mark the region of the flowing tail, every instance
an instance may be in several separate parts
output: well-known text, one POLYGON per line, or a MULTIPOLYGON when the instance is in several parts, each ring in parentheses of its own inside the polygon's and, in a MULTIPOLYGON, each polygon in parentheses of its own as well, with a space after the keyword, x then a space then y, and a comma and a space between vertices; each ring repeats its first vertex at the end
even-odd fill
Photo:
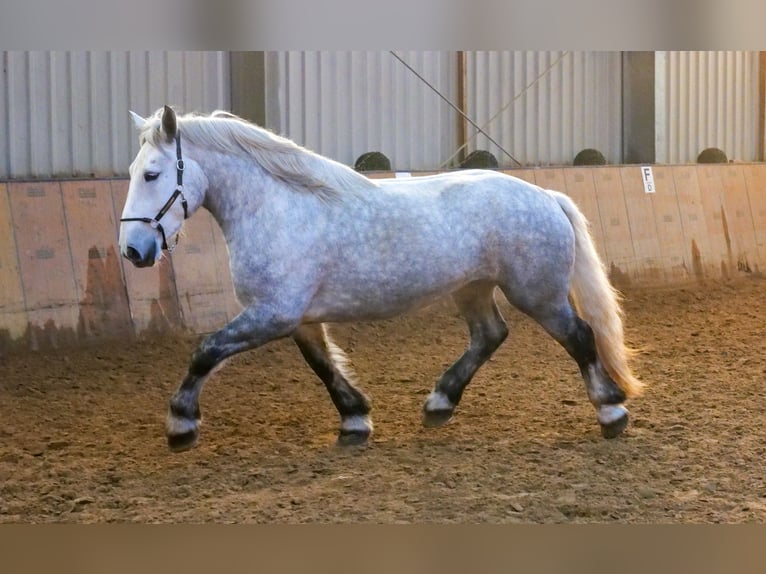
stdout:
POLYGON ((638 352, 625 345, 622 319, 623 313, 620 304, 621 296, 610 283, 604 265, 597 252, 590 234, 588 221, 573 201, 564 194, 553 192, 560 206, 570 221, 575 233, 575 260, 570 294, 577 312, 591 327, 594 333, 596 347, 599 358, 603 367, 628 398, 635 397, 641 394, 644 384, 635 377, 627 362, 638 352))

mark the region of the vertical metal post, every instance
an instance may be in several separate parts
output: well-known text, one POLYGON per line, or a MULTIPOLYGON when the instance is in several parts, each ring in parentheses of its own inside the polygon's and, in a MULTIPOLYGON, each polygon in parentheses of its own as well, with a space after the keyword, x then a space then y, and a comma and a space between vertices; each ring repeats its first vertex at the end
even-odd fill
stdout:
POLYGON ((766 51, 760 51, 759 54, 758 99, 758 107, 759 111, 758 120, 758 148, 757 157, 758 161, 766 161, 766 69, 766 51))
POLYGON ((657 125, 657 121, 655 105, 657 97, 664 97, 662 93, 658 94, 657 89, 663 90, 663 86, 655 86, 655 52, 643 51, 622 52, 622 95, 623 163, 630 164, 655 163, 656 157, 655 141, 657 125))
MULTIPOLYGON (((457 51, 457 80, 458 106, 463 114, 467 114, 467 105, 466 54, 464 51, 457 51)), ((461 150, 457 158, 458 164, 462 163, 467 155, 467 149, 463 147, 467 140, 467 123, 463 115, 458 115, 457 119, 458 123, 457 135, 458 137, 458 146, 461 150)))
POLYGON ((265 96, 266 92, 265 77, 265 53, 261 51, 246 51, 242 52, 234 51, 230 53, 231 111, 240 116, 261 126, 265 126, 265 96))

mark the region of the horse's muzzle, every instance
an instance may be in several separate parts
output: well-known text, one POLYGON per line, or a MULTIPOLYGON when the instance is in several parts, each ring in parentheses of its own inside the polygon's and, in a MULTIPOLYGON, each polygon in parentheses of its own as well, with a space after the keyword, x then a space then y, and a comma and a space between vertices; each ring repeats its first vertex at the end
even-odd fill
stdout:
POLYGON ((150 244, 146 250, 142 253, 139 249, 131 245, 127 246, 126 250, 122 255, 131 262, 135 266, 141 268, 153 266, 156 259, 156 247, 154 244, 150 244))

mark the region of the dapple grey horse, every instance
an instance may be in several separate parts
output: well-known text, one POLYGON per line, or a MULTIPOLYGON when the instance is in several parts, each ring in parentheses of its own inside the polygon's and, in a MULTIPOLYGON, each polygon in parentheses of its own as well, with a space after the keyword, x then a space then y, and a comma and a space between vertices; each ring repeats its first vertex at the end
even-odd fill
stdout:
POLYGON ((204 206, 219 223, 227 243, 234 288, 244 310, 222 329, 206 337, 193 353, 186 376, 170 401, 166 432, 171 450, 184 450, 197 444, 200 424, 199 394, 207 377, 224 359, 282 337, 292 337, 309 365, 323 381, 341 417, 339 444, 364 444, 372 430, 369 399, 351 382, 343 352, 331 341, 324 323, 386 318, 422 307, 449 294, 467 323, 471 338, 466 351, 437 381, 424 406, 424 425, 435 426, 448 422, 472 376, 504 340, 509 332, 494 300, 497 287, 514 306, 537 321, 577 362, 604 438, 619 436, 629 423, 624 401, 639 394, 643 386, 628 366, 633 351, 625 345, 619 296, 610 284, 590 236, 586 219, 570 198, 501 173, 477 170, 422 177, 373 181, 347 167, 226 112, 179 116, 167 105, 146 120, 130 112, 140 132, 140 151, 130 167, 130 186, 120 226, 120 253, 138 267, 152 266, 196 210, 204 206))

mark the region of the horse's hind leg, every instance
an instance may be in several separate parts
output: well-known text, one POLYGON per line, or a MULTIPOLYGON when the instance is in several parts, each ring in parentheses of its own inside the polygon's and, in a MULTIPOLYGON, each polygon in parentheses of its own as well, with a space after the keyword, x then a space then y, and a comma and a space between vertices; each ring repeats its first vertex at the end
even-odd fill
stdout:
POLYGON ((345 353, 331 341, 323 324, 301 325, 292 335, 303 356, 325 385, 341 417, 341 426, 337 442, 341 445, 358 445, 366 442, 373 428, 369 413, 371 409, 369 401, 366 396, 349 381, 350 376, 345 366, 346 362, 345 353))
POLYGON ((453 299, 468 325, 470 334, 470 342, 466 351, 441 377, 427 399, 424 406, 424 426, 441 426, 450 420, 465 388, 479 368, 487 361, 508 335, 508 329, 494 301, 494 293, 495 285, 490 283, 473 283, 452 294, 453 299))
POLYGON ((591 327, 575 313, 568 301, 566 300, 557 305, 548 305, 543 307, 525 311, 542 325, 567 351, 577 362, 584 380, 589 399, 595 408, 602 433, 605 438, 613 438, 619 436, 628 425, 628 411, 623 405, 626 395, 613 380, 603 367, 598 357, 594 336, 591 327))

